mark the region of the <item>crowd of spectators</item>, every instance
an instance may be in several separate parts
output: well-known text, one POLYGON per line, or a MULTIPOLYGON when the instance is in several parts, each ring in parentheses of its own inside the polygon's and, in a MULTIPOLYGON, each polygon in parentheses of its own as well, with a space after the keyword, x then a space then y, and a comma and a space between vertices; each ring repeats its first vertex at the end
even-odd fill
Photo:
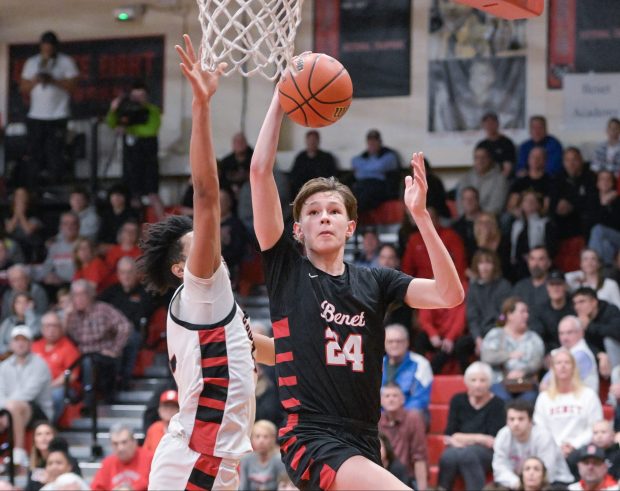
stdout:
MULTIPOLYGON (((620 392, 620 203, 616 182, 620 174, 620 120, 609 120, 606 141, 598 146, 590 163, 585 161, 579 148, 566 147, 548 131, 545 117, 533 116, 529 121, 530 138, 518 146, 500 132, 497 116, 489 112, 480 121, 487 135, 473 149, 472 167, 448 193, 428 163, 429 209, 436 229, 452 257, 467 294, 465 303, 455 308, 417 311, 396 305, 386 322, 381 428, 385 467, 398 468, 404 480, 424 490, 429 484, 425 434, 429 425, 429 400, 434 376, 444 373, 463 373, 468 390, 452 399, 445 435, 446 449, 441 457, 439 485, 448 490, 460 473, 468 489, 481 489, 492 475, 495 486, 526 490, 537 476, 550 486, 589 481, 584 477, 612 446, 614 430, 620 430, 620 414, 611 424, 603 422, 599 381, 610 379, 609 403, 616 407, 620 392)), ((122 184, 109 187, 106 200, 99 202, 79 185, 71 189, 55 230, 38 212, 36 191, 21 187, 13 190, 4 215, 0 245, 0 357, 0 404, 12 414, 17 458, 26 466, 24 432, 41 418, 59 426, 65 404, 64 371, 85 354, 69 381, 72 397, 88 402, 99 395, 111 402, 117 389, 127 387, 156 309, 166 305, 166 299, 148 294, 141 285, 135 261, 140 254, 139 239, 147 213, 122 184)), ((290 217, 288 201, 308 178, 337 175, 351 186, 362 212, 354 261, 366 267, 395 267, 415 277, 433 277, 426 248, 412 220, 405 214, 396 241, 382 243, 381 223, 366 227, 365 214, 400 196, 404 168, 399 155, 383 143, 382 135, 374 128, 366 134, 366 148, 351 161, 351 172, 341 170, 334 155, 320 148, 320 134, 311 129, 289 173, 277 172, 285 219, 290 217)), ((236 288, 248 262, 256 257, 248 179, 252 149, 243 133, 233 136, 231 153, 220 160, 222 251, 236 288)), ((273 426, 281 418, 272 371, 260 366, 257 399, 262 416, 253 433, 257 453, 241 467, 249 489, 266 482, 277 487, 273 426)), ((113 474, 128 465, 147 466, 128 428, 117 428, 118 454, 103 467, 113 474)), ((176 399, 166 392, 158 400, 161 424, 151 431, 160 437, 165 431, 176 399)), ((192 215, 191 186, 175 211, 192 215)), ((612 467, 599 479, 616 479, 619 472, 612 467)), ((47 449, 39 454, 38 469, 52 452, 47 449)), ((101 489, 115 484, 100 475, 101 489)), ((155 449, 152 436, 145 451, 155 449)), ((59 461, 68 455, 61 447, 59 461)))

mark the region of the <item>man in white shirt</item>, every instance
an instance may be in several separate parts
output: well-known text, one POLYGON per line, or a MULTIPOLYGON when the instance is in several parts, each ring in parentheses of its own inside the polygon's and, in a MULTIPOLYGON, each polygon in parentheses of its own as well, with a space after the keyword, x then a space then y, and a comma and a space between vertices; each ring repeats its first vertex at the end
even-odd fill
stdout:
POLYGON ((519 489, 521 484, 519 476, 523 462, 530 456, 537 456, 544 462, 550 482, 567 484, 573 481, 574 479, 562 454, 548 430, 541 426, 532 424, 533 408, 529 402, 517 399, 507 403, 507 425, 499 431, 495 439, 493 448, 494 452, 492 464, 494 482, 510 489, 519 489))
MULTIPOLYGON (((47 31, 40 38, 40 53, 29 58, 24 65, 21 76, 20 89, 23 96, 30 99, 30 106, 27 119, 29 160, 31 167, 27 174, 29 179, 34 180, 43 173, 50 179, 60 180, 64 172, 63 150, 66 138, 68 119, 70 115, 70 95, 75 86, 79 72, 73 59, 67 55, 58 52, 59 42, 55 33, 47 31)), ((33 181, 26 184, 37 184, 33 181)))

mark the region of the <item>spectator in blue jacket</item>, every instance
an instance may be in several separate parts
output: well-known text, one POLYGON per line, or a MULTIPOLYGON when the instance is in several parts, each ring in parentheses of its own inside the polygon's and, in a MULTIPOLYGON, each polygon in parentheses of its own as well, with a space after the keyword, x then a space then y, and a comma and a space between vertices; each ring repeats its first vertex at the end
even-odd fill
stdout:
POLYGON ((382 387, 389 382, 393 382, 399 385, 405 396, 405 410, 420 410, 428 419, 428 409, 433 379, 433 374, 429 361, 422 356, 409 350, 409 335, 407 329, 400 324, 392 324, 385 327, 385 348, 386 354, 383 361, 383 368, 382 387))
POLYGON ((359 212, 371 210, 375 208, 392 197, 389 175, 392 171, 397 171, 399 167, 398 156, 394 151, 382 145, 381 134, 376 130, 370 130, 367 134, 367 150, 352 159, 352 168, 354 172, 355 182, 351 188, 357 199, 359 212))
POLYGON ((533 147, 544 147, 546 155, 546 162, 545 171, 549 174, 553 176, 557 175, 562 169, 563 148, 559 140, 553 136, 547 133, 547 126, 546 117, 539 115, 530 116, 529 123, 529 132, 531 138, 523 142, 519 147, 517 170, 517 175, 524 175, 527 167, 528 156, 533 147))

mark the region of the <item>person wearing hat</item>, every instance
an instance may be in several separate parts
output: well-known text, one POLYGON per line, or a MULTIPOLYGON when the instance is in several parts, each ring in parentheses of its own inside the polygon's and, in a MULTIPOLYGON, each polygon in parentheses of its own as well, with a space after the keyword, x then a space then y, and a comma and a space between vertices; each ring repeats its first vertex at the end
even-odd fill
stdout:
POLYGON ((389 184, 388 175, 394 171, 398 171, 400 166, 397 154, 392 150, 382 145, 381 135, 378 130, 373 129, 368 132, 366 137, 367 145, 366 151, 352 159, 352 168, 354 172, 355 182, 351 188, 358 202, 358 211, 362 213, 376 208, 384 202, 392 198, 397 198, 398 194, 394 197, 389 184))
MULTIPOLYGON (((13 355, 0 364, 0 407, 7 410, 11 414, 13 426, 14 442, 14 459, 17 465, 28 466, 28 458, 25 448, 25 431, 34 421, 50 419, 52 414, 51 377, 49 369, 44 360, 35 354, 31 353, 32 333, 29 327, 25 325, 18 325, 12 329, 10 347, 13 355)), ((8 424, 6 416, 1 416, 0 421, 0 431, 4 431, 8 424)))
POLYGON ((568 486, 568 491, 604 491, 619 490, 618 482, 608 473, 608 467, 604 450, 593 444, 589 444, 579 449, 578 467, 580 480, 568 486))
POLYGON ((154 453, 160 440, 168 430, 168 426, 172 417, 179 412, 178 392, 175 390, 166 390, 161 395, 158 410, 158 414, 161 419, 155 422, 148 428, 145 440, 143 446, 154 453))
POLYGON ((41 35, 40 42, 40 53, 27 59, 21 74, 20 89, 22 95, 31 101, 27 118, 28 142, 28 153, 31 167, 25 174, 30 181, 26 184, 37 184, 33 180, 44 171, 51 180, 63 177, 65 165, 63 155, 67 132, 67 123, 70 116, 70 105, 71 93, 75 87, 79 72, 75 61, 69 56, 58 51, 59 41, 55 33, 49 30, 41 35))
POLYGON ((534 305, 532 309, 532 313, 529 320, 531 329, 539 334, 545 343, 545 353, 548 354, 554 349, 560 347, 560 341, 558 335, 558 328, 560 320, 569 315, 576 315, 568 292, 568 286, 562 271, 556 269, 549 272, 546 279, 545 287, 548 297, 545 301, 534 305))

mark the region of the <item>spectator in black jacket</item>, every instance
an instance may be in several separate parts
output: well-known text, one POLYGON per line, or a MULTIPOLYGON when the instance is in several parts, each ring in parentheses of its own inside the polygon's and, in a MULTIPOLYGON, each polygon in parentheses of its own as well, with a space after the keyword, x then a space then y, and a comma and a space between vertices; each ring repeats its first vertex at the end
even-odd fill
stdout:
POLYGON ((555 179, 552 187, 550 199, 550 211, 557 228, 558 238, 563 239, 588 234, 587 212, 592 207, 588 204, 597 197, 596 186, 596 175, 585 166, 582 155, 579 149, 575 147, 568 147, 563 154, 563 168, 555 179))
POLYGON ((295 158, 294 163, 289 175, 292 196, 296 196, 299 190, 305 182, 313 178, 320 177, 326 177, 336 176, 338 171, 336 161, 333 154, 324 151, 319 148, 320 142, 320 136, 318 131, 313 129, 308 131, 305 138, 306 150, 299 152, 295 158))
POLYGON ((546 288, 549 298, 546 302, 535 305, 529 320, 529 325, 530 329, 538 333, 545 343, 545 353, 547 354, 552 350, 558 348, 560 344, 558 336, 558 326, 561 319, 568 315, 575 315, 572 303, 569 297, 567 284, 563 272, 559 270, 554 270, 549 273, 546 283, 546 288))
POLYGON ((600 374, 605 377, 610 376, 612 368, 620 364, 620 310, 614 305, 598 299, 596 291, 589 287, 581 287, 574 292, 572 298, 575 311, 585 330, 585 339, 598 361, 600 374))
POLYGON ((145 336, 149 320, 157 306, 155 298, 148 293, 140 282, 135 260, 128 255, 119 260, 116 270, 119 281, 108 288, 100 295, 99 300, 112 305, 118 310, 123 313, 133 326, 126 345, 123 350, 120 373, 120 388, 126 388, 132 374, 142 342, 145 336))

